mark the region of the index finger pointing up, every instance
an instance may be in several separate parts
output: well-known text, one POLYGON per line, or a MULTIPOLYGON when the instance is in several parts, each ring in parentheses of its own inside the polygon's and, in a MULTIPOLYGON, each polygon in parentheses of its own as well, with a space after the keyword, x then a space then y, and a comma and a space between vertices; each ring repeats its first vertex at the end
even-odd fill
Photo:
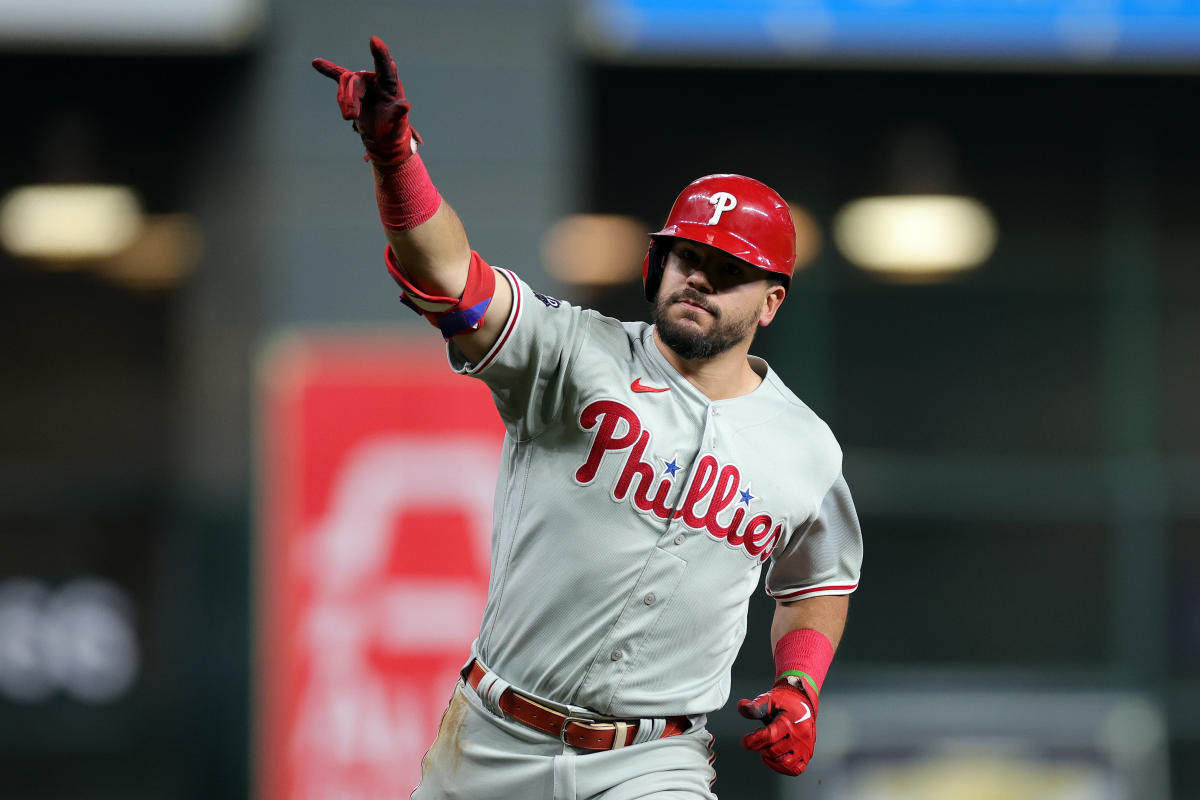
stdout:
POLYGON ((370 47, 374 60, 377 85, 386 95, 398 95, 399 89, 399 82, 396 67, 386 44, 377 36, 372 36, 370 40, 370 47))

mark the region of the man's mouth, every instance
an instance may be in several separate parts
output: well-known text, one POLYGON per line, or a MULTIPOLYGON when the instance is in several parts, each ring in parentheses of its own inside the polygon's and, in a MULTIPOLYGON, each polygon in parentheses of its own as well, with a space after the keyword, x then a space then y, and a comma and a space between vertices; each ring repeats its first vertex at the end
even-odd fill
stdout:
POLYGON ((715 313, 705 305, 692 299, 685 297, 676 298, 676 303, 686 308, 694 310, 701 311, 710 315, 715 316, 715 313))

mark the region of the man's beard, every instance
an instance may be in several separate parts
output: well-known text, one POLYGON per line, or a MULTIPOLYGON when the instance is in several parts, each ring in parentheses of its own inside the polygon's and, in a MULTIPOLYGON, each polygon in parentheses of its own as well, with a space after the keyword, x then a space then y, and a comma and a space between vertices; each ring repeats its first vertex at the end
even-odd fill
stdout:
MULTIPOLYGON (((685 360, 712 358, 728 350, 741 342, 754 331, 758 317, 757 310, 741 319, 723 320, 721 312, 706 300, 703 294, 693 289, 685 288, 668 297, 659 299, 655 304, 652 318, 660 338, 672 351, 685 360), (690 328, 669 319, 667 313, 670 307, 681 299, 695 304, 707 310, 713 317, 713 325, 707 334, 690 328)), ((700 312, 686 311, 685 316, 695 319, 700 312)))

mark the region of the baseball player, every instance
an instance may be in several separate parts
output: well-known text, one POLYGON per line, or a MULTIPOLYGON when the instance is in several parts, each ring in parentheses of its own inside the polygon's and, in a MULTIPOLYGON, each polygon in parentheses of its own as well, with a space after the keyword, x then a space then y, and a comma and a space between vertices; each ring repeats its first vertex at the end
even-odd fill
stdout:
POLYGON ((653 303, 653 324, 621 322, 536 292, 512 271, 490 266, 471 248, 457 215, 441 198, 423 164, 394 62, 380 38, 371 38, 374 71, 351 71, 317 58, 313 67, 338 83, 337 102, 365 145, 388 243, 384 260, 406 303, 441 330, 452 368, 487 384, 507 430, 496 491, 490 586, 482 625, 423 768, 415 798, 713 798, 712 740, 704 721, 728 699, 731 666, 744 638, 748 603, 766 563, 766 590, 777 601, 771 634, 777 670, 769 690, 737 705, 742 716, 762 722, 742 740, 769 768, 791 776, 803 772, 813 752, 820 691, 844 627, 849 595, 857 586, 863 545, 856 515, 841 469, 841 451, 826 425, 787 388, 764 361, 747 354, 756 329, 772 322, 786 296, 794 264, 795 236, 787 205, 769 186, 738 175, 706 175, 685 188, 650 243, 643 269, 646 298, 653 303))

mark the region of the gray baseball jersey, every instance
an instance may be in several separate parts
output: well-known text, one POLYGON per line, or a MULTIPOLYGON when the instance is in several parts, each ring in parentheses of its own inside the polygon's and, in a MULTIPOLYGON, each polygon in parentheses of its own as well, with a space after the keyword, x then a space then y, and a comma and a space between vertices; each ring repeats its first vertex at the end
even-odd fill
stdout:
POLYGON ((748 603, 766 563, 768 593, 781 600, 852 592, 858 583, 863 544, 851 497, 841 474, 841 451, 829 428, 786 387, 763 360, 750 359, 762 382, 751 394, 712 402, 675 370, 657 348, 650 324, 621 322, 537 293, 506 269, 497 272, 513 286, 513 309, 495 345, 478 363, 470 363, 451 341, 448 351, 453 368, 487 383, 507 430, 496 491, 490 590, 474 654, 512 685, 534 695, 612 715, 638 717, 705 714, 728 699, 731 666, 744 638, 748 603))

